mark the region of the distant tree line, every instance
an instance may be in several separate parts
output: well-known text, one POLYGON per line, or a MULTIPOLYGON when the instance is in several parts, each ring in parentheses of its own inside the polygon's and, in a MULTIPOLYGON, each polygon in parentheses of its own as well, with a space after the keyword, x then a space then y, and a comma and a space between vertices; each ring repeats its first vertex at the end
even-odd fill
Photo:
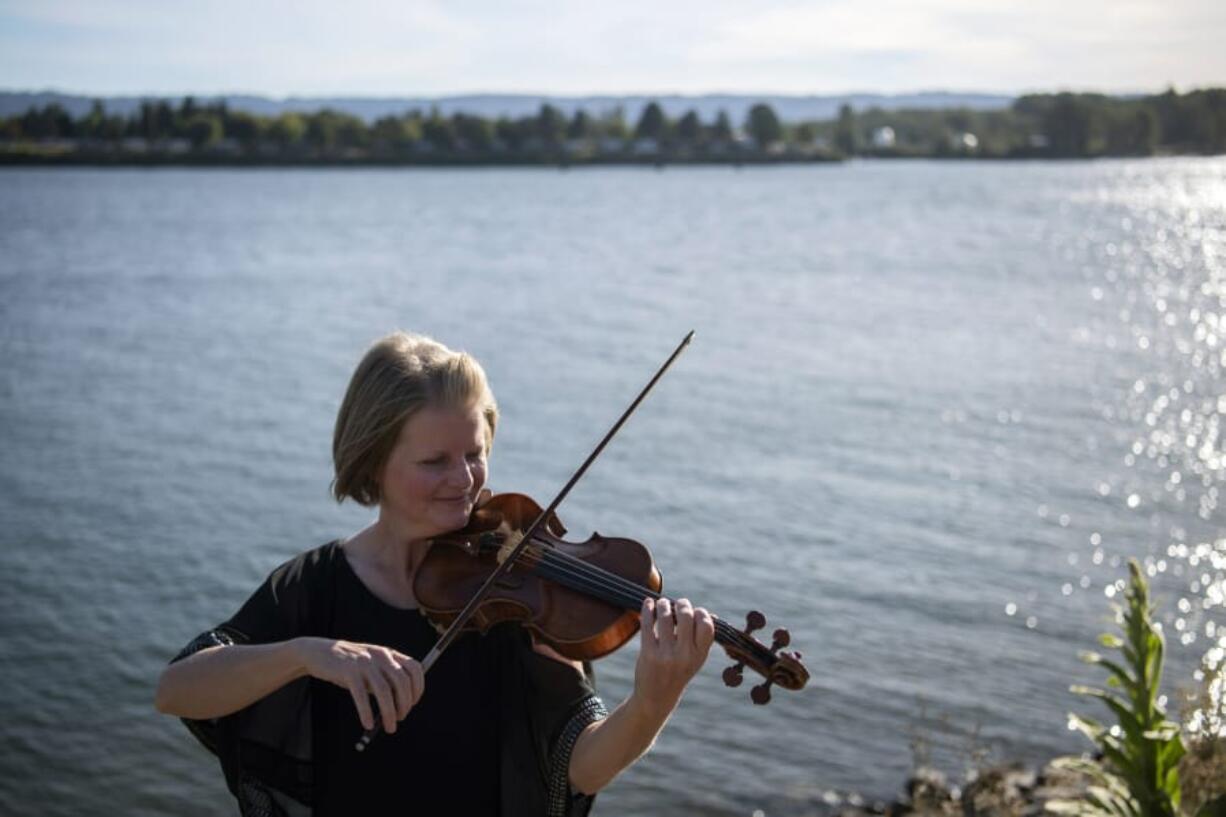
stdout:
POLYGON ((1226 153, 1226 88, 1128 98, 1068 93, 1023 95, 1008 110, 853 110, 845 105, 834 120, 782 123, 769 104, 752 105, 744 121, 735 125, 724 112, 705 122, 692 110, 673 120, 654 101, 645 106, 632 126, 619 108, 596 114, 581 110, 569 115, 545 103, 534 116, 493 118, 415 110, 369 122, 335 110, 259 116, 215 102, 148 100, 129 116, 108 114, 99 100, 87 114, 75 119, 57 105, 33 108, 23 114, 0 119, 0 159, 97 157, 208 158, 244 161, 687 161, 822 159, 861 155, 881 156, 1080 157, 1226 153))
POLYGON ((1028 157, 1071 158, 1145 156, 1160 154, 1226 154, 1226 89, 1209 89, 1180 94, 1172 90, 1152 96, 1123 98, 1094 94, 1036 94, 1019 97, 1008 109, 988 112, 967 109, 886 111, 876 108, 857 113, 845 106, 834 121, 811 123, 819 138, 828 139, 843 155, 1028 157))
POLYGON ((683 159, 725 156, 781 156, 821 158, 810 137, 807 144, 797 144, 768 105, 754 105, 739 128, 722 111, 712 122, 703 122, 694 110, 673 121, 655 101, 646 105, 632 127, 619 108, 593 115, 582 109, 569 116, 550 104, 543 104, 535 116, 492 119, 460 113, 444 116, 438 111, 412 110, 402 115, 381 117, 370 124, 355 116, 329 109, 314 112, 259 116, 216 102, 202 104, 187 96, 176 106, 165 100, 147 100, 130 116, 108 114, 99 100, 86 115, 75 119, 57 105, 31 109, 21 115, 0 119, 0 141, 11 153, 22 149, 56 153, 108 153, 195 156, 206 155, 298 160, 329 159, 394 160, 536 158, 545 160, 623 157, 683 159))

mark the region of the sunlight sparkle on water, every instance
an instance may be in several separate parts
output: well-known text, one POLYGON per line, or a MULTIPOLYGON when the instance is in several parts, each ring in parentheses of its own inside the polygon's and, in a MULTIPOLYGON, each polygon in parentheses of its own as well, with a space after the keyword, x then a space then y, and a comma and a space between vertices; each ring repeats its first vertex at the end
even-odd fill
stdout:
MULTIPOLYGON (((1119 229, 1090 244, 1097 276, 1088 281, 1090 309, 1115 319, 1122 341, 1115 345, 1110 331, 1098 329, 1103 348, 1120 351, 1125 386, 1096 408, 1101 417, 1125 437, 1119 452, 1125 467, 1136 474, 1125 483, 1111 477, 1090 483, 1100 501, 1117 501, 1121 512, 1134 514, 1151 528, 1166 523, 1170 538, 1164 542, 1145 537, 1117 545, 1118 552, 1105 554, 1100 535, 1091 536, 1090 573, 1134 554, 1142 557, 1144 573, 1156 583, 1162 627, 1183 646, 1208 641, 1200 661, 1210 696, 1192 716, 1191 729, 1226 735, 1222 675, 1226 631, 1226 539, 1215 536, 1222 527, 1218 500, 1226 477, 1226 422, 1226 206, 1226 164, 1216 163, 1179 176, 1177 184, 1144 175, 1101 192, 1120 209, 1119 229)), ((1115 578, 1103 584, 1104 597, 1117 598, 1125 592, 1125 581, 1115 578)), ((1076 590, 1071 580, 1060 585, 1061 595, 1070 596, 1076 590)), ((1082 588, 1090 586, 1089 573, 1073 581, 1082 588)), ((1069 566, 1078 566, 1077 554, 1069 554, 1069 566)))

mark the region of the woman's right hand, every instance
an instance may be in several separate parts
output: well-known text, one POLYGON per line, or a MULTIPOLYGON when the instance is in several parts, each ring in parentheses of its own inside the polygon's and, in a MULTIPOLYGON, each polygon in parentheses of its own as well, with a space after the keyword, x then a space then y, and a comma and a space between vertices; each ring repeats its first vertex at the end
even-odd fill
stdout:
POLYGON ((390 734, 396 732, 396 724, 405 717, 424 692, 424 673, 418 660, 395 650, 375 645, 322 638, 296 638, 308 675, 350 690, 363 729, 374 729, 375 721, 370 701, 371 696, 375 697, 384 730, 390 734))

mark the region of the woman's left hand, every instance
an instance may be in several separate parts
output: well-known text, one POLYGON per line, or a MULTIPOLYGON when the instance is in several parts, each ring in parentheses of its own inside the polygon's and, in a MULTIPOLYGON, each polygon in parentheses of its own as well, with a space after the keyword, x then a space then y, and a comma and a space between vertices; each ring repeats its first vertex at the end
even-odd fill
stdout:
POLYGON ((678 599, 674 606, 666 597, 656 600, 647 598, 640 611, 641 645, 635 673, 634 695, 640 703, 662 719, 667 717, 677 705, 687 684, 705 662, 714 638, 714 618, 705 608, 694 608, 687 599, 678 599))
POLYGON ((635 670, 634 690, 631 695, 606 718, 590 724, 575 743, 570 760, 569 775, 574 790, 594 794, 649 749, 678 703, 688 683, 705 662, 714 637, 714 618, 703 608, 694 608, 686 598, 673 603, 666 599, 653 600, 648 598, 640 610, 641 647, 635 670))

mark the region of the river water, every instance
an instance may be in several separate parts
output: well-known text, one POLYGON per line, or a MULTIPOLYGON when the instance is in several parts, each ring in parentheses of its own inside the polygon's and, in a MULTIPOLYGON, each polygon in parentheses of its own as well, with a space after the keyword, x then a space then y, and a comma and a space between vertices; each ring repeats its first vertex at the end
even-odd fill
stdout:
MULTIPOLYGON (((0 809, 5 814, 223 815, 234 812, 216 765, 177 722, 152 711, 152 691, 162 665, 197 632, 230 615, 272 567, 296 552, 359 529, 368 512, 329 500, 331 424, 349 373, 369 342, 395 327, 429 333, 482 359, 505 414, 492 462, 492 487, 550 497, 686 330, 697 338, 561 510, 572 533, 632 536, 652 547, 668 588, 737 623, 750 608, 790 631, 813 676, 807 688, 758 707, 719 680, 725 659, 714 654, 651 754, 600 795, 595 814, 807 814, 845 800, 891 798, 914 762, 929 762, 956 776, 980 757, 1034 761, 1086 747, 1065 725, 1069 709, 1097 714, 1067 686, 1098 678, 1076 658, 1109 622, 1128 556, 1147 560, 1170 645, 1169 693, 1225 646, 1221 415, 1226 414, 1226 159, 1177 159, 1080 163, 851 162, 842 166, 559 170, 6 170, 0 173, 0 809)), ((597 665, 602 692, 611 705, 629 693, 636 651, 633 645, 597 665)))

